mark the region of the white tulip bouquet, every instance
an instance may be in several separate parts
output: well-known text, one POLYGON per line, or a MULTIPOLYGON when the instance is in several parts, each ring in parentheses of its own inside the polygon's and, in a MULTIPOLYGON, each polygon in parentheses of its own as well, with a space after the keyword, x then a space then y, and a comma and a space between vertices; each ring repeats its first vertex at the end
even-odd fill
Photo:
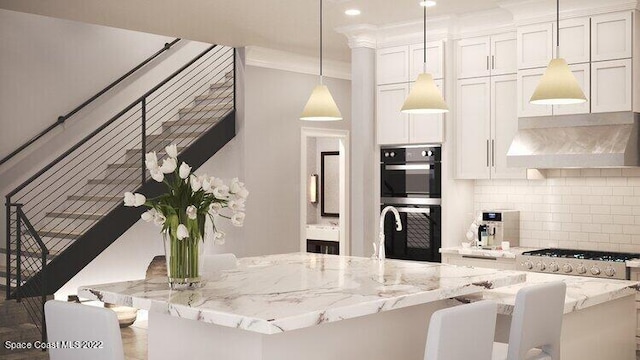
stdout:
POLYGON ((191 167, 184 161, 178 168, 177 146, 173 144, 164 148, 168 157, 163 160, 160 166, 155 152, 146 153, 145 164, 153 180, 165 183, 169 191, 155 198, 147 199, 143 194, 127 192, 124 195, 124 205, 134 207, 145 206, 150 209, 141 215, 142 219, 162 227, 161 231, 165 238, 165 248, 170 285, 175 282, 193 284, 199 282, 199 242, 205 238, 205 225, 208 219, 213 231, 214 243, 224 243, 225 234, 215 227, 215 216, 229 219, 234 226, 243 226, 245 215, 245 202, 249 193, 242 182, 235 178, 227 186, 221 179, 205 175, 199 176, 191 172, 191 167))

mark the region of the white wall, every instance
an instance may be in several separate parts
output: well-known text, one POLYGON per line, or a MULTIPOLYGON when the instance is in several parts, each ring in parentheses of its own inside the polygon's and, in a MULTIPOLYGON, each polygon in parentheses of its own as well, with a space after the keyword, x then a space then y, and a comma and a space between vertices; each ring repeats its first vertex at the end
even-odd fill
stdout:
POLYGON ((640 252, 640 169, 631 168, 627 169, 584 169, 550 170, 546 180, 476 180, 474 206, 476 211, 487 209, 516 209, 521 211, 521 246, 536 247, 553 247, 632 252, 640 252))

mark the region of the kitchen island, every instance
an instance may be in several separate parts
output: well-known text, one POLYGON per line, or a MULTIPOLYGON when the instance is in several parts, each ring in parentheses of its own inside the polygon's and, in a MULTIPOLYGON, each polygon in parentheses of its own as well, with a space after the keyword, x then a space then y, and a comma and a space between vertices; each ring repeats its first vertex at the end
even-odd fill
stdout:
POLYGON ((221 272, 218 279, 210 279, 203 288, 190 291, 170 291, 163 279, 144 280, 80 287, 79 295, 86 298, 149 310, 149 359, 262 359, 266 360, 311 359, 423 359, 429 317, 435 310, 455 305, 454 298, 525 281, 526 273, 500 270, 467 268, 440 264, 314 254, 295 253, 240 259, 238 269, 221 272))

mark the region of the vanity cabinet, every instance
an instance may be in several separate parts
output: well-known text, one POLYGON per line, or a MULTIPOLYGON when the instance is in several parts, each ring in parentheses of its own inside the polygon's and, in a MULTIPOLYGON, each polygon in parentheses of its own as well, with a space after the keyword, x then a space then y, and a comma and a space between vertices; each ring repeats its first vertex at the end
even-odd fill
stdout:
POLYGON ((507 167, 507 153, 518 127, 518 121, 516 107, 516 75, 503 75, 499 76, 459 80, 457 92, 457 142, 456 161, 457 178, 464 179, 526 179, 526 169, 507 167))
MULTIPOLYGON (((423 44, 412 45, 387 48, 377 50, 377 64, 376 125, 377 141, 379 145, 425 144, 430 143, 442 143, 444 139, 444 114, 409 115, 401 113, 401 109, 417 76, 423 72, 423 44)), ((427 43, 427 71, 433 75, 436 84, 444 94, 443 80, 444 72, 444 41, 435 41, 427 43)))
POLYGON ((501 34, 483 37, 466 38, 458 41, 456 49, 457 67, 457 78, 462 79, 478 77, 483 77, 495 75, 512 74, 516 72, 516 33, 501 34))

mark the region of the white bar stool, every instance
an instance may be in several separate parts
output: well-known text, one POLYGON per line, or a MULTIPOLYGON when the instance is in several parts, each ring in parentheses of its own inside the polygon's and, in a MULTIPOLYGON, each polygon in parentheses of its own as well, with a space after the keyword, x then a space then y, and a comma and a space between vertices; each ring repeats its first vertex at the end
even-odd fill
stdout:
POLYGON ((53 348, 49 350, 49 360, 121 360, 125 359, 118 319, 114 311, 104 308, 54 300, 50 300, 45 303, 46 326, 49 343, 56 342, 60 344, 68 343, 74 348, 53 348), (85 345, 87 348, 76 348, 80 345, 85 345))
POLYGON ((237 260, 236 256, 232 253, 223 253, 225 254, 220 254, 204 255, 203 259, 204 261, 203 268, 203 272, 205 277, 213 275, 223 270, 228 270, 237 268, 237 260))
POLYGON ((430 320, 424 360, 487 360, 491 359, 497 312, 497 304, 492 301, 481 301, 473 303, 440 310, 433 313, 430 320))
POLYGON ((560 360, 560 339, 566 292, 566 283, 558 281, 530 286, 520 289, 516 295, 515 307, 512 317, 508 344, 500 343, 494 343, 493 360, 560 360))

